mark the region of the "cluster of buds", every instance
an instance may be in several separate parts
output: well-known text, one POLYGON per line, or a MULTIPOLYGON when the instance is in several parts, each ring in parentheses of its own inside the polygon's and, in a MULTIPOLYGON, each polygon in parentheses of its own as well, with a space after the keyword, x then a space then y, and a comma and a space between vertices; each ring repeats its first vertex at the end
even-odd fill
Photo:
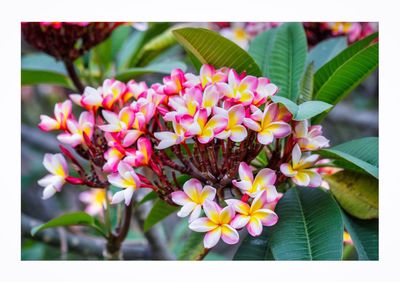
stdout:
POLYGON ((203 65, 198 76, 176 69, 160 83, 149 86, 144 82, 130 81, 126 84, 115 80, 107 80, 97 89, 86 87, 84 93, 71 95, 70 100, 55 105, 54 117, 42 116, 39 126, 43 131, 58 130, 62 131, 57 137, 60 142, 69 145, 75 150, 75 154, 61 144, 61 151, 69 160, 78 176, 69 175, 67 163, 62 154, 45 155, 44 165, 51 173, 38 183, 45 187, 43 197, 48 198, 60 190, 65 182, 108 190, 110 184, 121 189, 112 196, 111 203, 116 204, 123 202, 129 207, 134 192, 141 188, 152 188, 161 199, 171 204, 182 206, 177 216, 184 217, 189 216, 189 228, 198 232, 206 232, 204 243, 205 248, 212 248, 220 239, 229 244, 237 243, 239 239, 237 230, 246 228, 251 236, 260 236, 263 226, 272 226, 279 220, 273 209, 280 197, 277 188, 289 181, 301 186, 316 187, 321 186, 321 178, 314 167, 320 157, 310 152, 330 145, 323 135, 321 126, 315 125, 309 126, 308 121, 294 121, 291 114, 283 105, 272 102, 271 97, 278 92, 278 87, 263 77, 256 77, 227 68, 216 69, 209 65, 203 65), (262 151, 267 157, 267 166, 253 173, 251 163, 262 151), (187 175, 191 178, 181 188, 176 173, 187 175), (77 120, 72 112, 72 101, 83 109, 77 120), (87 160, 88 166, 81 165, 77 155, 87 160))
POLYGON ((36 48, 60 60, 67 61, 73 61, 82 55, 91 48, 95 46, 106 39, 116 27, 122 23, 108 22, 32 22, 23 22, 21 25, 22 32, 26 41, 36 48))

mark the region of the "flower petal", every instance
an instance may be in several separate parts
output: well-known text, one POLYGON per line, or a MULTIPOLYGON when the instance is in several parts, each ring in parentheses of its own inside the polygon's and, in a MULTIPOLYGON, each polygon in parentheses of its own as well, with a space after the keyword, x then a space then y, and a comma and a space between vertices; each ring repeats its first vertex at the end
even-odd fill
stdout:
POLYGON ((180 217, 185 217, 189 215, 195 208, 197 205, 196 203, 192 202, 187 202, 187 203, 183 205, 183 206, 177 214, 180 217))
POLYGON ((261 221, 257 218, 255 217, 251 217, 251 218, 249 221, 249 222, 246 227, 250 235, 254 237, 258 236, 262 233, 262 229, 263 229, 261 221))
POLYGON ((202 190, 202 186, 199 180, 192 178, 184 183, 183 188, 184 191, 194 203, 202 204, 201 200, 200 202, 200 197, 202 190))
POLYGON ((247 128, 252 130, 258 132, 261 130, 261 127, 259 123, 250 118, 244 118, 243 121, 244 124, 247 128))
POLYGON ((188 196, 182 191, 176 191, 171 193, 171 198, 173 202, 179 205, 184 205, 190 201, 188 196))
POLYGON ((241 214, 237 214, 233 219, 230 224, 233 228, 238 229, 242 228, 247 225, 250 219, 250 216, 241 214))
POLYGON ((203 243, 205 248, 209 249, 213 247, 217 244, 221 237, 221 227, 218 227, 206 233, 203 243))
POLYGON ((309 170, 306 172, 310 179, 309 187, 320 187, 322 182, 322 179, 320 175, 316 172, 309 170))
POLYGON ((189 223, 190 223, 199 218, 202 210, 201 205, 198 204, 193 210, 189 218, 189 223))
POLYGON ((228 244, 234 244, 238 243, 239 239, 239 235, 237 231, 234 228, 227 224, 225 224, 221 226, 221 236, 223 241, 228 244))
POLYGON ((277 217, 276 213, 271 210, 267 209, 259 209, 261 210, 257 210, 252 216, 260 220, 263 226, 270 226, 275 225, 278 220, 278 215, 277 217))
POLYGON ((267 130, 274 135, 275 138, 282 138, 287 136, 291 133, 291 129, 290 125, 284 122, 271 122, 265 129, 267 130))
POLYGON ((302 172, 298 172, 292 179, 294 183, 300 186, 308 186, 310 183, 310 178, 307 173, 302 172))
POLYGON ((217 225, 209 219, 205 217, 201 217, 203 218, 199 218, 190 223, 189 228, 190 229, 196 232, 207 232, 212 230, 219 226, 217 225))
POLYGON ((219 215, 219 222, 222 224, 226 224, 230 223, 233 218, 235 214, 235 209, 231 206, 228 205, 227 207, 223 208, 219 215))
POLYGON ((245 127, 241 125, 237 125, 231 128, 231 132, 230 139, 235 142, 241 142, 246 139, 247 135, 247 131, 245 127))
POLYGON ((203 204, 206 199, 210 200, 214 200, 216 193, 216 189, 211 186, 207 185, 206 184, 200 194, 200 203, 203 204))
POLYGON ((264 145, 268 145, 272 143, 274 139, 274 137, 272 133, 268 130, 263 130, 257 134, 257 138, 258 142, 264 145))
POLYGON ((286 163, 285 163, 280 166, 281 173, 282 172, 285 176, 290 177, 292 177, 296 175, 297 173, 297 171, 293 170, 292 166, 290 164, 286 163))
POLYGON ((236 199, 229 199, 224 201, 230 206, 232 206, 235 211, 239 213, 244 215, 248 215, 250 210, 250 208, 248 204, 240 200, 236 199))
POLYGON ((217 203, 214 202, 207 199, 204 203, 203 206, 204 211, 207 217, 212 221, 217 224, 220 222, 220 218, 219 214, 220 212, 220 208, 217 203))

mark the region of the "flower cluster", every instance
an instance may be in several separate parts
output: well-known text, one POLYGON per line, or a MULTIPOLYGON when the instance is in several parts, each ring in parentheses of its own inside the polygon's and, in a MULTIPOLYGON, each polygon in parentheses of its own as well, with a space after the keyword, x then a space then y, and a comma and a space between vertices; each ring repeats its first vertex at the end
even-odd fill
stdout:
POLYGON ((88 50, 106 39, 116 27, 117 27, 122 23, 106 22, 30 22, 23 22, 21 25, 22 32, 26 41, 36 48, 56 58, 56 59, 73 61, 83 54, 88 50))
POLYGON ((122 189, 111 196, 111 205, 124 202, 126 206, 132 205, 132 198, 135 191, 141 188, 152 188, 161 199, 171 204, 182 206, 177 216, 184 217, 189 216, 189 228, 197 232, 205 232, 204 243, 205 248, 212 248, 221 239, 230 245, 239 241, 239 229, 246 229, 251 236, 260 236, 263 226, 273 226, 279 219, 274 209, 280 197, 279 188, 288 180, 300 186, 319 187, 322 179, 314 167, 319 157, 311 152, 329 145, 329 141, 323 136, 321 126, 309 125, 307 121, 294 121, 291 114, 283 105, 272 102, 271 97, 278 93, 278 87, 263 77, 256 77, 227 68, 216 69, 209 65, 202 65, 199 76, 176 69, 161 82, 149 86, 144 82, 129 81, 125 83, 112 79, 105 80, 102 86, 97 88, 86 87, 83 93, 70 95, 70 100, 56 104, 53 117, 42 115, 39 128, 45 131, 61 131, 57 138, 62 143, 60 147, 63 154, 46 154, 44 164, 50 174, 38 182, 44 189, 43 198, 48 198, 60 191, 65 182, 104 190, 100 195, 83 194, 83 200, 95 199, 96 205, 90 208, 91 213, 99 212, 111 186, 122 189), (266 154, 267 161, 264 167, 255 171, 251 163, 261 153, 266 154), (191 178, 181 188, 176 173, 187 175, 191 178), (72 111, 73 103, 83 109, 77 119, 72 111), (68 158, 75 172, 71 175, 64 156, 68 158), (77 155, 86 160, 88 165, 82 165, 77 155), (64 146, 70 146, 74 152, 64 146))

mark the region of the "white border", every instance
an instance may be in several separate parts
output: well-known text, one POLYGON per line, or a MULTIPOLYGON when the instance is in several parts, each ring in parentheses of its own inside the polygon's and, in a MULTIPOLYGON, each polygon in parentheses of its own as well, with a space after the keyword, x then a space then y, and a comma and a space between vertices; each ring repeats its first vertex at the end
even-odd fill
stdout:
POLYGON ((72 281, 70 279, 104 281, 205 281, 222 281, 230 279, 234 281, 269 281, 273 280, 310 281, 370 281, 398 279, 394 266, 398 263, 399 243, 399 222, 396 204, 400 196, 398 177, 399 155, 398 157, 399 135, 398 115, 400 106, 399 79, 399 26, 398 8, 393 1, 343 1, 339 0, 327 1, 281 1, 256 1, 252 0, 238 1, 197 0, 133 1, 65 1, 18 1, 14 0, 3 3, 0 34, 1 78, 1 146, 1 184, 2 200, 0 206, 1 225, 0 238, 0 251, 2 279, 13 280, 28 279, 32 281, 72 281), (380 262, 117 262, 20 262, 20 99, 20 21, 44 21, 189 21, 380 21, 380 29, 380 179, 380 262))

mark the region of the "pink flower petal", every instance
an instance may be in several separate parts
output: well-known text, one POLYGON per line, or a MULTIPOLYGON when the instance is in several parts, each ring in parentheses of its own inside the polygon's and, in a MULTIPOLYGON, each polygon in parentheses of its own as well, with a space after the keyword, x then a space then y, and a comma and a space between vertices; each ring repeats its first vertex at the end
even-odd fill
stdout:
POLYGON ((209 249, 213 247, 217 244, 221 237, 221 227, 218 227, 206 233, 203 243, 205 248, 209 249))
POLYGON ((221 226, 221 237, 224 242, 228 244, 235 244, 239 242, 239 235, 237 231, 234 228, 227 224, 225 224, 221 226))
POLYGON ((190 229, 196 232, 207 232, 212 230, 218 227, 218 225, 217 225, 209 219, 205 217, 201 217, 203 218, 199 218, 190 223, 189 228, 190 229))

